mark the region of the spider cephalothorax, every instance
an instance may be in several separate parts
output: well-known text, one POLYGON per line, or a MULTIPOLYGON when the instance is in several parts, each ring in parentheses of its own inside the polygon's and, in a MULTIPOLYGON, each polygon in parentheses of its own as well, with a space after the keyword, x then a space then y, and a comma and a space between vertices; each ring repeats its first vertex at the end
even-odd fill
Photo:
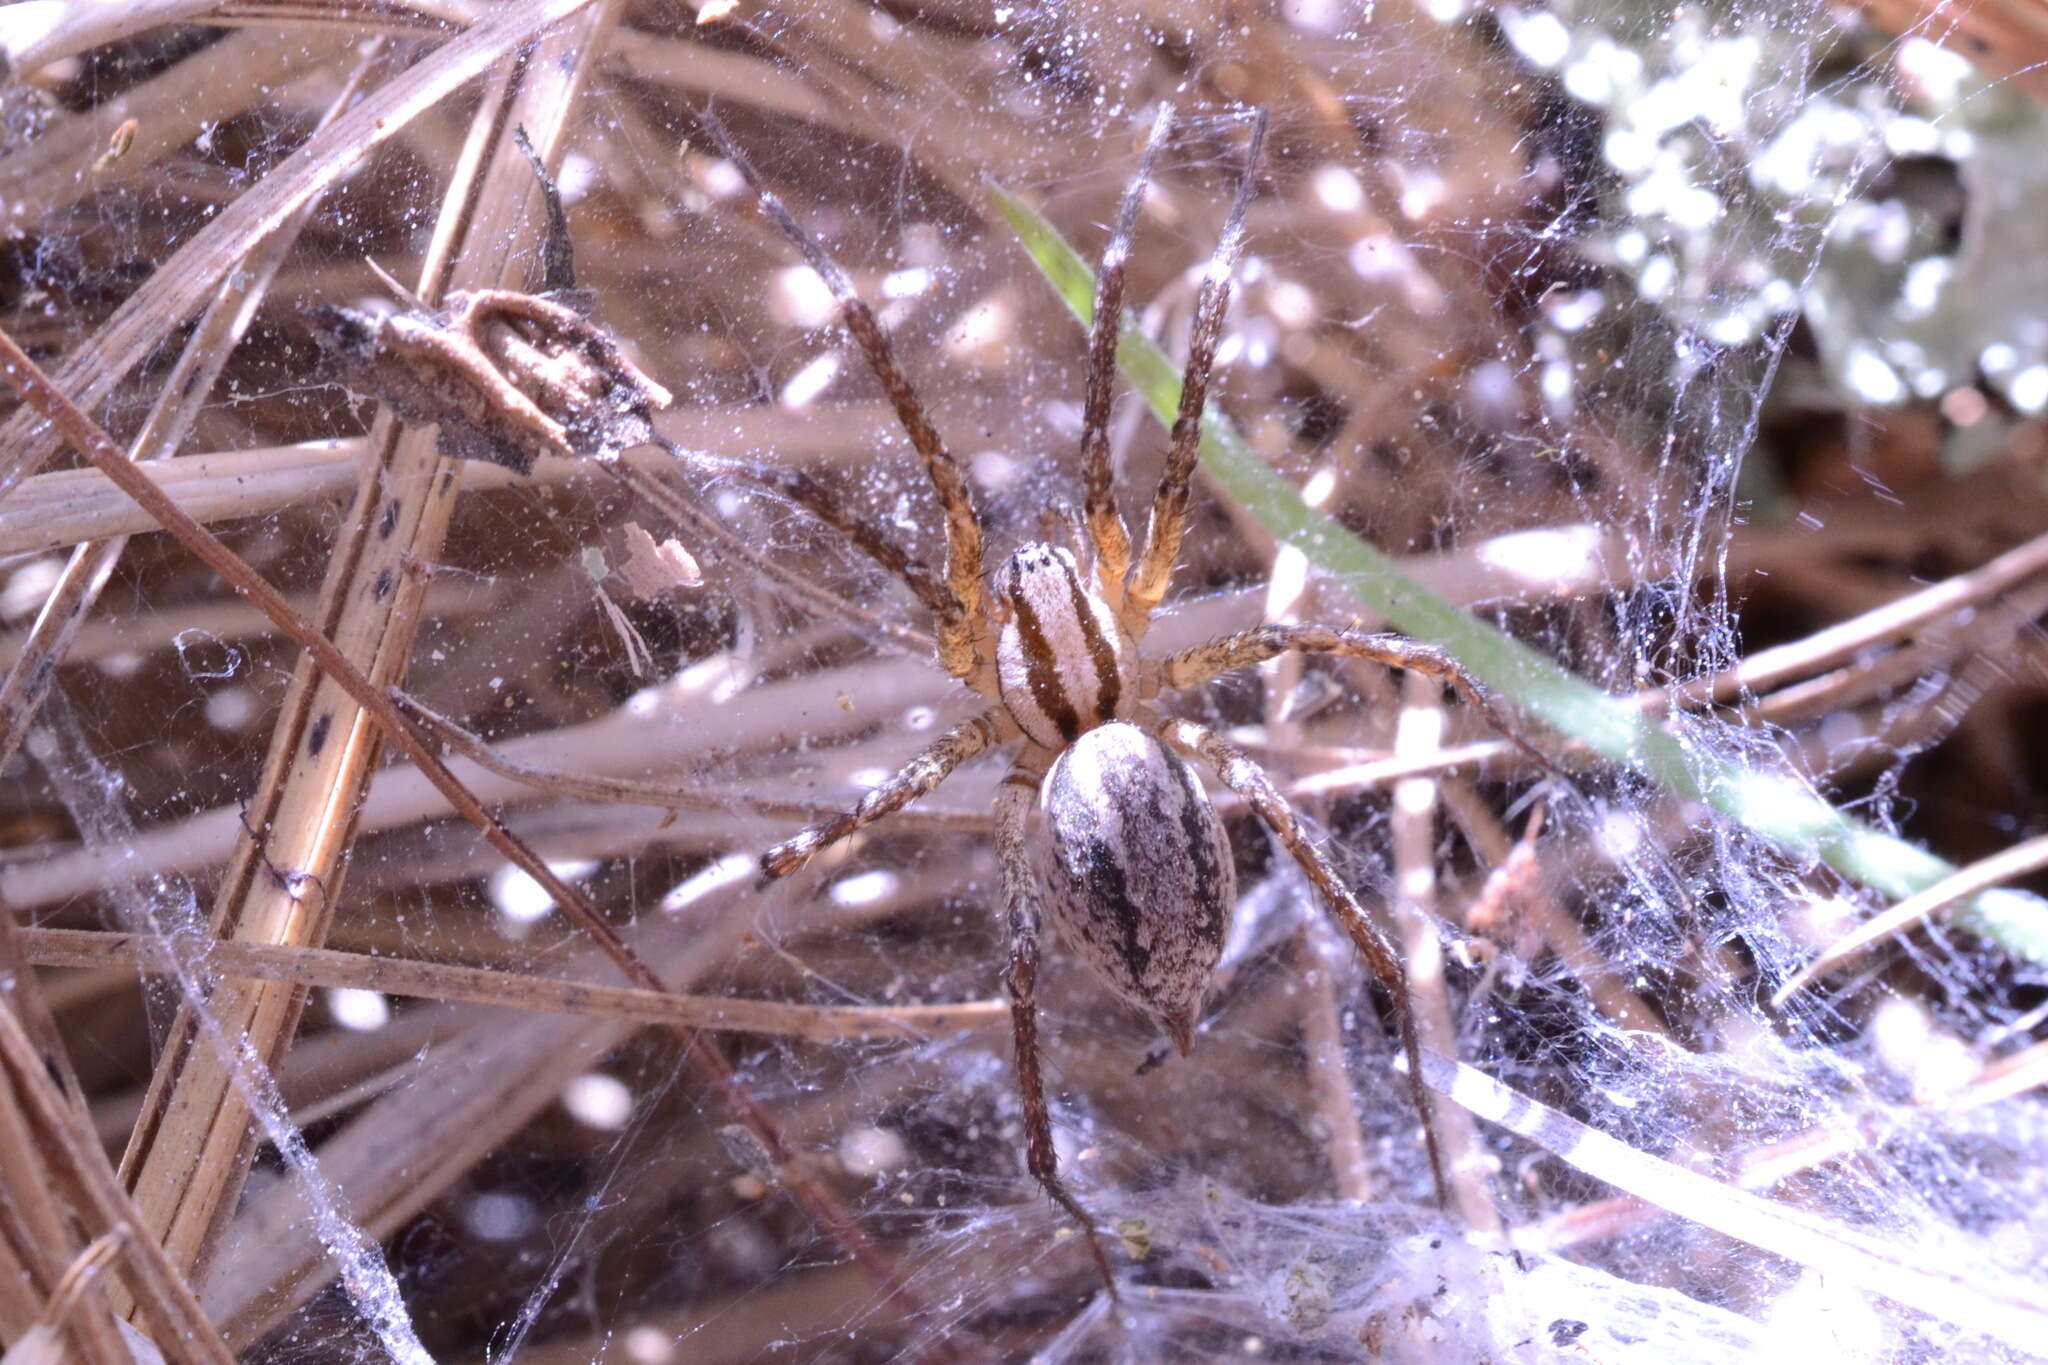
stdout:
POLYGON ((1054 751, 1097 725, 1131 716, 1139 702, 1137 646, 1108 603, 1088 584, 1072 552, 1049 544, 1032 542, 1018 549, 1005 563, 994 584, 1001 625, 997 653, 999 696, 1010 717, 1029 740, 1054 751))
MULTIPOLYGON (((1442 650, 1394 637, 1312 626, 1266 625, 1168 656, 1144 658, 1138 644, 1166 592, 1178 558, 1209 380, 1254 178, 1245 175, 1197 296, 1179 408, 1141 548, 1136 554, 1114 494, 1107 430, 1121 315, 1123 268, 1144 184, 1173 121, 1162 108, 1102 260, 1093 315, 1081 446, 1087 564, 1062 545, 1025 544, 985 583, 982 530, 964 474, 923 412, 877 320, 824 249, 803 230, 708 113, 704 125, 753 186, 761 204, 825 281, 930 475, 947 523, 943 577, 864 526, 858 546, 903 580, 935 616, 938 664, 991 704, 941 737, 842 815, 803 831, 763 855, 770 876, 789 875, 820 851, 931 791, 962 763, 996 746, 1016 746, 996 803, 996 839, 1007 911, 1009 991, 1030 1173, 1082 1228, 1112 1294, 1116 1284, 1090 1218, 1060 1179, 1037 1047, 1036 985, 1045 916, 1108 987, 1187 1052, 1231 916, 1236 883, 1226 834, 1195 770, 1200 763, 1238 794, 1288 852, 1392 998, 1440 1199, 1446 1190, 1402 967, 1389 941, 1333 869, 1266 773, 1207 726, 1165 714, 1154 699, 1294 650, 1344 655, 1417 671, 1449 684, 1500 724, 1490 705, 1442 650)), ((843 514, 818 497, 791 495, 837 526, 843 514)), ((1254 118, 1248 160, 1255 167, 1266 121, 1254 118)), ((762 480, 789 494, 785 479, 762 480)))

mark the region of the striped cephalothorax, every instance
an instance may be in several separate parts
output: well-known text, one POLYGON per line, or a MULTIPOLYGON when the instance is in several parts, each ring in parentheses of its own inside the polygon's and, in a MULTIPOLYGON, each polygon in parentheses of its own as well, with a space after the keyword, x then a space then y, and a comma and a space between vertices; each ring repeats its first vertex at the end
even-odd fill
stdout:
POLYGON ((768 850, 762 864, 771 877, 791 874, 817 853, 931 791, 962 763, 998 745, 1016 749, 996 803, 996 838, 1007 910, 1009 991, 1030 1173, 1082 1229, 1112 1296, 1117 1282, 1091 1220, 1059 1176, 1038 1052, 1035 994, 1043 913, 1111 991, 1159 1027, 1183 1054, 1189 1049, 1235 902, 1235 878, 1226 832, 1196 773, 1199 763, 1239 795, 1296 862, 1392 999, 1440 1201, 1447 1192, 1402 965, 1390 942, 1338 876, 1266 773, 1211 729, 1161 710, 1158 697, 1294 650, 1341 655, 1420 672, 1451 686, 1513 739, 1517 737, 1444 652, 1406 639, 1312 626, 1266 625, 1171 655, 1145 658, 1139 645, 1168 588, 1178 556, 1208 388, 1266 121, 1253 117, 1247 168, 1196 298, 1179 406, 1141 548, 1136 553, 1115 496, 1107 434, 1122 302, 1124 264, 1145 182, 1174 121, 1162 107, 1102 258, 1091 328, 1081 447, 1086 504, 1073 549, 1045 542, 1021 546, 985 584, 982 533, 964 474, 919 405, 880 325, 828 254, 797 223, 711 117, 704 124, 751 183, 761 204, 824 280, 925 465, 946 516, 946 558, 941 576, 868 527, 848 527, 844 509, 789 478, 763 480, 850 536, 858 547, 901 578, 935 616, 938 663, 993 704, 918 754, 853 808, 768 850))
POLYGON ((1085 582, 1073 552, 1043 542, 1020 546, 995 577, 995 599, 1001 624, 996 654, 999 697, 1023 735, 1044 748, 1057 749, 1094 727, 1133 714, 1139 701, 1136 644, 1107 602, 1085 582))

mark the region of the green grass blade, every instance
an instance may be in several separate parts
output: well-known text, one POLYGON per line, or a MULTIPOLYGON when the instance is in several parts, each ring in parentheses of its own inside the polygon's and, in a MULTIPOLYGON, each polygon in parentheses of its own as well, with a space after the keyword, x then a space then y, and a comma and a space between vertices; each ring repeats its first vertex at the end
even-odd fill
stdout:
MULTIPOLYGON (((1955 866, 1916 845, 1851 819, 1792 778, 1737 765, 1693 747, 1643 715, 1631 701, 1609 696, 1547 657, 1435 595, 1400 570, 1387 556, 1314 507, 1254 453, 1213 405, 1205 417, 1201 460, 1212 481, 1282 542, 1298 549, 1398 631, 1445 647, 1475 677, 1526 715, 1649 777, 1677 795, 1699 800, 1800 857, 1817 858, 1858 884, 1896 900, 1952 875, 1955 866)), ((1092 270, 1036 210, 999 187, 990 187, 996 203, 1040 271, 1086 330, 1092 318, 1094 279, 1092 270)), ((2031 961, 2048 965, 2048 901, 2007 890, 1982 893, 1958 914, 1959 923, 2031 961)), ((1162 424, 1172 422, 1181 388, 1176 368, 1127 315, 1119 342, 1119 366, 1162 424)))

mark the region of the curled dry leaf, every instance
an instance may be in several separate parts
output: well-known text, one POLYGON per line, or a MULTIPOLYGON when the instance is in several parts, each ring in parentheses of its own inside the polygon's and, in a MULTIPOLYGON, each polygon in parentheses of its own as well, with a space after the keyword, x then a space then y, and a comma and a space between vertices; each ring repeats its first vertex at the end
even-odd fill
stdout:
POLYGON ((536 295, 503 290, 454 293, 440 312, 416 308, 381 315, 331 306, 308 311, 325 356, 320 376, 386 403, 408 420, 439 424, 438 447, 447 456, 488 461, 527 475, 540 455, 600 459, 653 440, 652 413, 669 407, 672 395, 633 365, 610 335, 587 318, 588 298, 575 290, 536 295))
POLYGON ((695 559, 679 541, 673 538, 658 541, 636 522, 627 522, 623 529, 625 554, 616 567, 636 600, 649 600, 677 588, 698 586, 703 582, 701 571, 695 559))

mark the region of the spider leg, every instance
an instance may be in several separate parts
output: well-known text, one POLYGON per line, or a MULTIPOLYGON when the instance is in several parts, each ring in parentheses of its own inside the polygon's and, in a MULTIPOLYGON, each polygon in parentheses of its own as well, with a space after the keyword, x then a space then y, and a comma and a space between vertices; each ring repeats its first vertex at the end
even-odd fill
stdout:
POLYGON ((953 677, 972 677, 980 667, 975 639, 986 631, 982 535, 964 472, 926 415, 876 317, 817 239, 801 227, 708 108, 697 111, 700 123, 747 180, 765 214, 788 237, 837 300, 845 327, 853 336, 884 389, 907 436, 923 458, 946 517, 946 578, 949 600, 937 614, 938 661, 953 677))
POLYGON ((763 871, 770 879, 790 875, 819 852, 895 812, 934 789, 961 764, 992 745, 1015 737, 1017 732, 999 708, 994 708, 954 727, 865 795, 854 808, 812 827, 769 849, 761 859, 763 871))
POLYGON ((1083 1232, 1099 1273, 1113 1302, 1121 1302, 1117 1286, 1091 1217, 1060 1179, 1038 1050, 1035 984, 1041 956, 1040 932, 1042 919, 1036 870, 1031 865, 1026 838, 1027 819, 1039 776, 1020 764, 1006 778, 996 800, 996 838, 1007 909, 1009 956, 1006 984, 1010 996, 1017 1071, 1025 1112, 1027 1166, 1034 1179, 1083 1232))
POLYGON ((1173 689, 1193 687, 1232 670, 1261 663, 1293 650, 1363 659, 1425 675, 1453 688, 1463 700, 1477 708, 1497 731, 1529 756, 1541 769, 1563 777, 1556 763, 1526 740, 1515 724, 1452 656, 1441 648, 1392 634, 1372 634, 1314 625, 1267 624, 1184 650, 1161 661, 1160 672, 1164 686, 1173 689))
POLYGON ((1175 111, 1171 103, 1160 104, 1137 171, 1126 190, 1096 278, 1080 451, 1086 490, 1085 513, 1088 532, 1095 549, 1097 582, 1112 607, 1119 606, 1132 556, 1129 533, 1115 499, 1109 449, 1108 428, 1122 313, 1124 273, 1137 213, 1155 161, 1174 123, 1175 111))
POLYGON ((1221 337, 1231 277, 1243 244, 1245 219, 1256 179, 1256 169, 1268 120, 1262 109, 1254 120, 1246 167, 1222 233, 1198 291, 1177 416, 1171 432, 1168 454, 1151 510, 1143 553, 1130 581, 1122 613, 1127 628, 1138 637, 1165 594, 1175 568, 1184 531, 1190 484, 1201 442, 1202 421, 1215 353, 1221 337))
POLYGON ((754 486, 796 505, 839 533, 861 552, 906 584, 923 605, 941 620, 954 606, 946 586, 936 578, 928 565, 903 549, 873 523, 857 515, 846 501, 804 472, 766 463, 717 456, 664 442, 664 449, 681 464, 706 475, 729 477, 754 486))
POLYGON ((1421 1120, 1439 1205, 1447 1210, 1453 1207, 1443 1152, 1437 1133, 1433 1107, 1423 1080, 1421 1052, 1405 970, 1392 944, 1308 836, 1295 812, 1263 769, 1209 728, 1179 718, 1165 721, 1159 732, 1168 742, 1204 761, 1228 787, 1243 797, 1302 869, 1330 913, 1354 944, 1392 1000, 1407 1061, 1411 1094, 1421 1120))

